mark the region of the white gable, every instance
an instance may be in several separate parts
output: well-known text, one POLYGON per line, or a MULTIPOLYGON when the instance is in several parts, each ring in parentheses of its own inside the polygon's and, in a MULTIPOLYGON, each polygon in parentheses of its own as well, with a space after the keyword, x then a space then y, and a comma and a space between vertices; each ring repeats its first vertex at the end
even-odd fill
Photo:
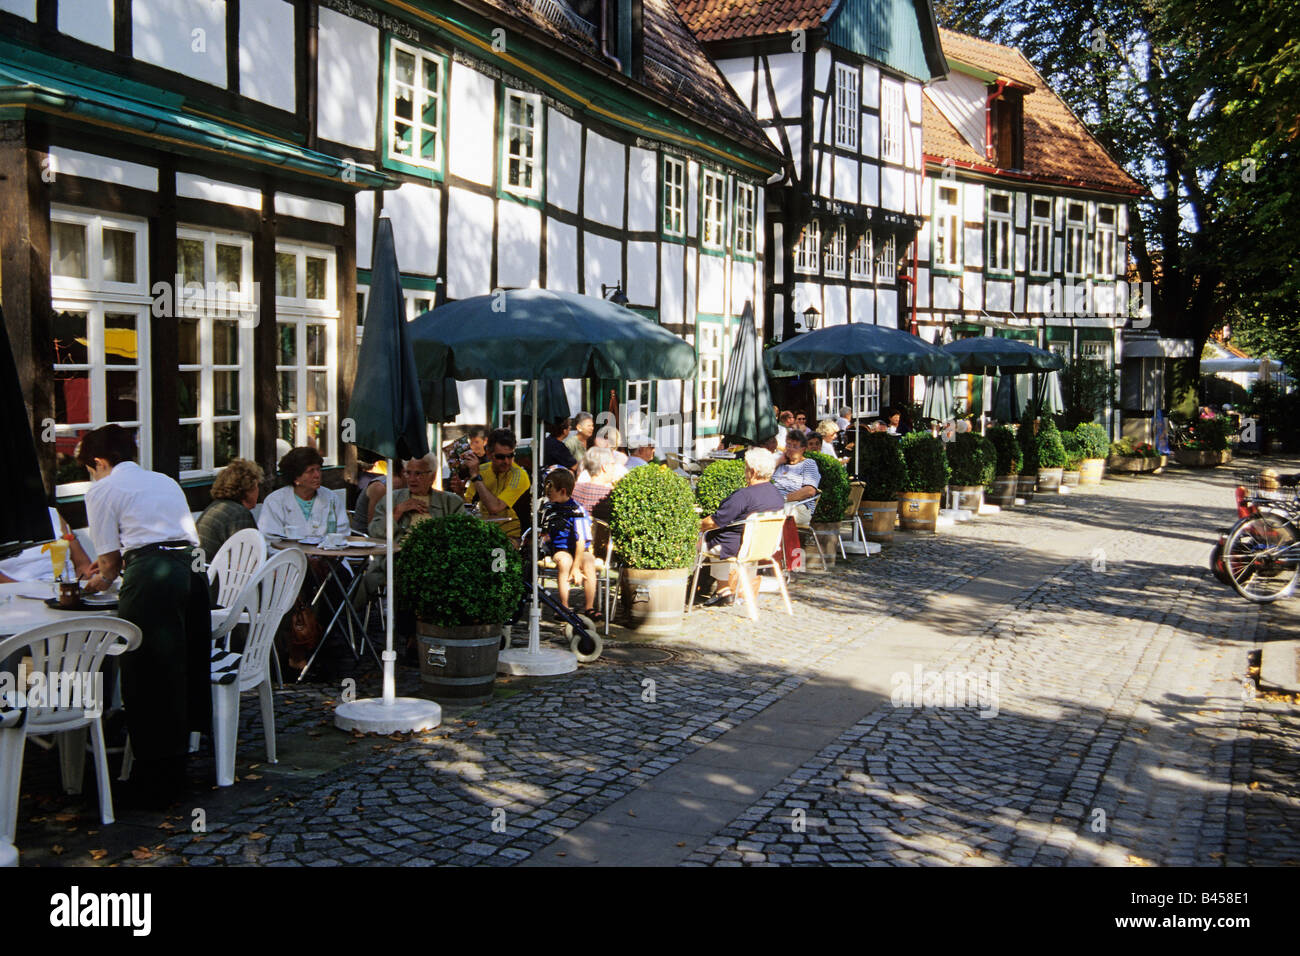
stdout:
POLYGON ((925 93, 939 110, 954 126, 973 149, 983 156, 985 145, 985 114, 987 95, 986 86, 977 79, 954 71, 946 80, 935 82, 926 88, 925 93))

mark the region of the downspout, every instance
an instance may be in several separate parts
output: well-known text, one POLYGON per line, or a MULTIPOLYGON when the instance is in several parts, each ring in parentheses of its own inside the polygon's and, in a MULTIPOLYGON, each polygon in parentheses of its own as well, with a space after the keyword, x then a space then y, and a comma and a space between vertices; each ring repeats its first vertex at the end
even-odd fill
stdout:
POLYGON ((1005 79, 997 79, 996 87, 987 97, 986 102, 985 159, 993 162, 995 157, 992 140, 992 104, 1002 96, 1009 81, 1005 79))
POLYGON ((602 56, 616 67, 619 72, 623 72, 622 60, 608 51, 609 29, 609 20, 608 16, 609 6, 607 0, 599 0, 601 12, 600 23, 600 51, 602 56))

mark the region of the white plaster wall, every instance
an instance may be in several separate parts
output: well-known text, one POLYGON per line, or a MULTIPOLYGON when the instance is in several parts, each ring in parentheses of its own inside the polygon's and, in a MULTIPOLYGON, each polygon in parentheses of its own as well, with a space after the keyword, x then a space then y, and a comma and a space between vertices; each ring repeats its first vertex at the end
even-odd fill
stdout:
MULTIPOLYGON (((656 412, 661 416, 682 416, 682 386, 680 380, 662 380, 657 383, 656 412)), ((670 450, 680 451, 684 449, 683 441, 684 437, 682 423, 679 418, 675 420, 664 417, 658 422, 654 437, 659 451, 670 450)))
POLYGON ((533 207, 507 200, 497 202, 498 230, 498 285, 503 288, 536 288, 540 283, 541 211, 533 207))
POLYGON ((1031 283, 1027 285, 1025 310, 1030 313, 1041 313, 1047 310, 1049 285, 1045 283, 1031 283))
POLYGON ((374 193, 368 190, 357 193, 356 198, 356 247, 357 269, 368 269, 372 267, 374 215, 374 193))
POLYGON ((784 53, 769 57, 771 76, 780 115, 784 118, 793 118, 801 115, 802 75, 802 54, 792 53, 784 53))
POLYGON ((989 281, 986 286, 985 292, 986 300, 984 308, 991 312, 1001 312, 1012 311, 1012 283, 1008 281, 989 281))
MULTIPOLYGON (((58 9, 58 31, 83 41, 110 50, 114 48, 114 22, 113 0, 79 0, 75 4, 61 3, 58 9)), ((29 3, 8 1, 0 3, 0 9, 16 12, 15 7, 26 7, 34 10, 34 0, 29 3)))
POLYGON ((154 192, 158 189, 158 172, 156 168, 56 146, 52 146, 49 151, 51 172, 56 176, 68 175, 154 192))
POLYGON ((962 277, 963 307, 965 311, 977 311, 985 307, 983 299, 983 285, 980 272, 965 272, 962 277))
POLYGON ((567 211, 576 212, 578 208, 580 182, 581 126, 571 118, 553 109, 548 109, 547 123, 546 178, 546 200, 567 211))
POLYGON ((574 293, 578 292, 577 271, 577 229, 554 219, 549 219, 547 225, 547 265, 546 288, 574 293))
POLYGON ((702 255, 700 259, 698 308, 700 312, 711 314, 723 314, 726 310, 726 284, 725 267, 726 261, 722 256, 702 255))
POLYGON ((863 106, 879 109, 880 93, 880 72, 878 68, 870 64, 865 64, 863 68, 863 106))
POLYGON ((832 55, 829 47, 822 47, 815 52, 814 63, 815 91, 825 93, 828 89, 832 60, 832 55))
POLYGON ((295 81, 294 7, 283 0, 242 0, 239 13, 239 58, 241 94, 286 111, 294 111, 296 106, 295 81))
POLYGON ((870 323, 874 322, 875 302, 874 290, 867 288, 852 288, 849 293, 852 319, 853 323, 870 323))
POLYGON ((960 304, 960 282, 956 277, 936 276, 933 282, 934 309, 957 309, 960 304))
POLYGON ((628 227, 629 231, 652 231, 656 228, 658 193, 658 159, 654 152, 634 147, 631 150, 629 172, 628 227))
POLYGON ((802 164, 802 129, 798 127, 790 127, 786 129, 786 134, 790 144, 790 156, 793 163, 796 178, 802 177, 803 173, 802 164))
POLYGON ((965 227, 963 241, 964 263, 969 266, 984 267, 984 233, 982 229, 970 227, 965 227))
POLYGON ((903 211, 904 207, 905 194, 904 189, 905 173, 901 168, 888 166, 881 169, 881 186, 880 207, 895 211, 903 211))
POLYGON ((962 192, 964 196, 964 210, 963 215, 966 222, 983 222, 985 218, 985 187, 978 183, 965 183, 962 192))
POLYGON ((450 171, 468 180, 486 185, 492 183, 497 159, 495 147, 495 131, 496 117, 494 80, 457 61, 452 65, 448 117, 449 133, 447 137, 450 171))
POLYGON ((227 86, 226 63, 226 0, 132 0, 133 28, 132 32, 133 54, 139 60, 221 87, 227 86))
POLYGON ((684 247, 678 244, 666 243, 661 246, 662 281, 660 292, 660 322, 666 324, 679 324, 684 321, 685 313, 684 278, 683 269, 684 247))
POLYGON ((262 207, 262 195, 260 191, 245 186, 218 181, 187 173, 176 173, 176 192, 179 197, 199 199, 222 204, 238 206, 261 211, 262 207))
POLYGON ((34 22, 36 18, 36 0, 0 0, 0 11, 12 13, 34 22))
POLYGON ((825 315, 824 303, 821 284, 816 282, 805 282, 796 282, 791 305, 797 324, 802 323, 802 314, 810 305, 814 306, 825 315))
MULTIPOLYGON (((451 187, 449 194, 447 285, 449 299, 457 300, 490 292, 490 255, 492 247, 493 199, 451 187)), ((434 190, 424 190, 435 195, 434 190)), ((427 220, 422 225, 427 229, 427 220)))
POLYGON ((342 227, 345 223, 345 208, 339 204, 295 195, 287 193, 277 192, 274 196, 274 211, 279 215, 342 227))
POLYGON ((846 324, 848 320, 847 303, 847 291, 844 285, 837 284, 824 286, 823 300, 825 305, 823 313, 823 324, 828 327, 830 326, 846 324))
POLYGON ((874 159, 879 158, 879 117, 873 113, 862 116, 860 134, 860 151, 865 156, 874 159))
POLYGON ((691 161, 687 163, 687 238, 693 238, 698 236, 700 172, 698 163, 691 161))
POLYGON ((878 168, 873 164, 862 163, 861 168, 861 187, 860 200, 863 205, 876 206, 880 205, 879 197, 878 168))
POLYGON ((1016 235, 1014 243, 1014 271, 1023 273, 1027 271, 1028 263, 1028 237, 1024 235, 1016 235))
POLYGON ((1094 286, 1093 301, 1095 305, 1095 314, 1103 316, 1114 315, 1117 306, 1116 291, 1116 285, 1112 282, 1096 282, 1094 286))
POLYGON ((1024 277, 1017 277, 1014 281, 1014 290, 1013 311, 1020 313, 1025 313, 1026 283, 1024 277))
MULTIPOLYGON (((753 57, 742 57, 734 59, 717 60, 716 64, 724 77, 732 87, 741 101, 746 107, 750 106, 754 80, 753 57)), ((761 91, 758 99, 760 103, 766 103, 765 91, 761 91)))
MULTIPOLYGON (((820 143, 829 145, 834 143, 834 134, 833 123, 823 130, 822 119, 826 100, 820 97, 814 97, 812 101, 812 113, 811 122, 809 127, 814 145, 820 143)), ((816 157, 816 150, 814 150, 814 162, 816 157)))
POLYGON ((878 290, 876 292, 876 324, 892 328, 899 328, 898 311, 898 293, 894 290, 878 290))
POLYGON ((319 15, 317 72, 318 92, 317 132, 321 139, 365 149, 375 149, 377 94, 379 78, 379 31, 374 27, 327 9, 321 9, 319 15))
POLYGON ((835 156, 833 160, 835 169, 835 179, 834 198, 850 202, 857 203, 860 195, 859 184, 858 161, 840 156, 835 156))
POLYGON ((625 284, 625 290, 631 303, 636 305, 653 306, 655 302, 658 283, 658 264, 656 244, 651 242, 628 242, 628 273, 625 284))
MULTIPOLYGON (((441 196, 438 191, 416 183, 407 183, 396 190, 385 192, 383 204, 383 214, 388 216, 392 222, 399 265, 405 273, 433 275, 438 274, 441 232, 437 225, 441 220, 441 196)), ((449 263, 460 256, 455 255, 456 250, 463 249, 464 234, 459 231, 459 223, 448 221, 449 263)), ((449 294, 458 299, 475 293, 452 293, 449 286, 449 294)), ((372 254, 369 248, 371 237, 366 235, 367 261, 372 254)), ((358 231, 362 227, 358 220, 358 231)))
POLYGON ((622 254, 621 244, 617 241, 586 232, 584 236, 584 261, 582 265, 585 271, 586 293, 598 295, 601 284, 612 285, 623 279, 622 254))
POLYGON ((753 263, 736 261, 732 263, 731 292, 731 303, 730 312, 735 315, 742 315, 747 301, 754 305, 756 318, 759 314, 759 305, 755 292, 755 282, 756 270, 753 263))
POLYGON ((685 253, 685 268, 686 282, 684 300, 684 321, 688 324, 693 324, 697 317, 697 296, 698 270, 700 256, 698 250, 694 248, 687 247, 685 253))
POLYGON ((918 308, 928 308, 930 304, 930 272, 928 268, 924 267, 918 267, 917 272, 917 304, 918 308))
POLYGON ((587 136, 587 147, 584 183, 584 214, 587 219, 615 227, 623 227, 623 193, 626 170, 626 150, 624 146, 589 130, 587 136))

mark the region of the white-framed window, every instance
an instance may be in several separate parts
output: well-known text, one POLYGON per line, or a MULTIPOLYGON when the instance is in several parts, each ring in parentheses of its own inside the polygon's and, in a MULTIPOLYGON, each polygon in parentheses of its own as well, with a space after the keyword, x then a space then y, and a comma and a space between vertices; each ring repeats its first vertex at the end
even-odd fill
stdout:
POLYGON ((1098 340, 1085 340, 1080 342, 1079 351, 1080 357, 1083 359, 1113 364, 1112 357, 1112 344, 1106 341, 1098 340))
POLYGON ((723 326, 721 322, 699 321, 698 326, 698 359, 699 363, 697 415, 699 424, 703 426, 715 426, 718 420, 723 368, 723 326))
POLYGON ((895 282, 897 278, 897 254, 896 237, 892 235, 881 244, 877 264, 877 278, 879 282, 895 282))
POLYGON ((412 321, 420 315, 433 309, 435 300, 434 292, 419 290, 404 290, 404 301, 407 321, 412 321))
POLYGON ((305 446, 315 448, 328 466, 337 463, 335 443, 338 421, 336 375, 338 364, 337 258, 333 248, 298 243, 276 242, 277 379, 278 385, 277 436, 294 447, 305 446))
POLYGON ((178 341, 178 464, 181 478, 214 473, 237 457, 251 458, 253 435, 253 330, 257 317, 257 296, 252 281, 252 236, 181 226, 177 231, 177 259, 181 293, 177 303, 178 341))
POLYGON ((819 262, 821 254, 821 235, 820 224, 818 220, 812 220, 802 230, 796 252, 794 269, 797 273, 814 275, 818 273, 819 262))
POLYGON ((1067 201, 1065 215, 1064 271, 1066 278, 1080 278, 1085 276, 1088 268, 1085 233, 1086 223, 1086 208, 1084 202, 1067 201))
POLYGON ((962 266, 961 251, 961 229, 962 225, 959 186, 955 185, 936 185, 933 221, 933 266, 938 269, 960 270, 962 266))
POLYGON ((881 141, 881 160, 889 162, 901 163, 903 159, 903 144, 905 132, 903 104, 903 88, 900 83, 884 80, 881 86, 881 110, 880 119, 881 141))
POLYGON ((1095 243, 1095 263, 1093 272, 1096 277, 1102 279, 1112 278, 1116 271, 1116 238, 1117 232, 1116 207, 1112 205, 1098 205, 1097 212, 1095 243))
POLYGON ((56 495, 82 494, 89 485, 87 473, 75 460, 75 447, 84 433, 112 422, 136 431, 140 465, 151 466, 149 361, 150 291, 148 280, 148 224, 144 221, 78 209, 55 207, 51 211, 51 273, 55 444, 56 448, 56 495))
POLYGON ((859 418, 880 415, 880 375, 862 375, 856 377, 856 381, 851 389, 851 404, 854 409, 854 417, 859 418))
POLYGON ((873 257, 874 252, 872 230, 866 230, 854 247, 850 257, 850 277, 855 280, 866 281, 871 281, 873 277, 873 257))
POLYGON ((835 104, 835 146, 856 151, 859 145, 859 120, 861 113, 861 98, 859 89, 860 77, 860 69, 854 65, 841 63, 836 65, 835 104))
POLYGON ((1013 218, 1013 200, 1012 193, 988 190, 987 226, 988 246, 987 255, 987 270, 994 273, 1011 274, 1013 270, 1013 245, 1014 241, 1013 218))
POLYGON ((701 214, 702 218, 701 241, 706 248, 721 249, 725 248, 726 222, 725 208, 726 202, 726 176, 710 170, 704 170, 702 174, 702 201, 701 214))
POLYGON ((843 277, 845 273, 846 259, 846 225, 839 225, 831 235, 826 250, 824 271, 827 276, 843 277))
POLYGON ((1071 343, 1068 341, 1049 341, 1046 346, 1051 353, 1060 357, 1068 364, 1071 360, 1071 343))
POLYGON ((650 380, 633 380, 626 383, 623 412, 622 437, 625 442, 635 436, 650 435, 652 428, 651 413, 654 382, 650 380))
POLYGON ((847 404, 845 400, 846 377, 815 380, 816 418, 818 422, 828 419, 833 420, 838 417, 839 409, 847 404))
POLYGON ((509 428, 518 439, 524 436, 524 397, 529 383, 525 380, 504 380, 498 382, 497 393, 497 427, 509 428))
POLYGON ((541 175, 538 165, 538 153, 542 138, 541 120, 542 112, 540 96, 507 89, 505 93, 502 183, 505 190, 519 195, 536 198, 541 193, 541 175))
POLYGON ((749 256, 755 253, 756 192, 754 186, 746 184, 737 184, 736 192, 734 253, 749 256))
POLYGON ((1052 270, 1052 237, 1053 233, 1052 212, 1052 201, 1048 198, 1032 197, 1030 207, 1030 240, 1029 271, 1031 275, 1042 276, 1050 275, 1052 270))
POLYGON ((860 375, 840 378, 819 379, 815 381, 818 420, 829 419, 833 421, 839 417, 840 409, 847 406, 852 408, 854 419, 879 415, 880 405, 880 377, 876 375, 860 375))
POLYGON ((441 171, 443 167, 442 115, 445 93, 446 59, 442 57, 395 40, 390 40, 388 72, 387 106, 389 120, 387 154, 389 159, 441 171))
POLYGON ((663 156, 663 232, 668 235, 677 236, 685 236, 686 182, 686 165, 684 161, 670 156, 663 156))

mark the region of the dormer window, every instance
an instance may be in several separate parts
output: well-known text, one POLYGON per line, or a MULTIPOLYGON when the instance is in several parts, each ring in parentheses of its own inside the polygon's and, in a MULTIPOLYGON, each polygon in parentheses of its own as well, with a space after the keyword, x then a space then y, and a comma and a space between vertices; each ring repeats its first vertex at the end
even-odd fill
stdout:
MULTIPOLYGON (((989 156, 999 168, 1018 169, 1023 167, 1024 158, 1023 115, 1023 92, 1011 89, 1004 89, 1001 94, 989 104, 989 137, 988 150, 989 156)), ((991 87, 990 96, 995 91, 991 87)))

